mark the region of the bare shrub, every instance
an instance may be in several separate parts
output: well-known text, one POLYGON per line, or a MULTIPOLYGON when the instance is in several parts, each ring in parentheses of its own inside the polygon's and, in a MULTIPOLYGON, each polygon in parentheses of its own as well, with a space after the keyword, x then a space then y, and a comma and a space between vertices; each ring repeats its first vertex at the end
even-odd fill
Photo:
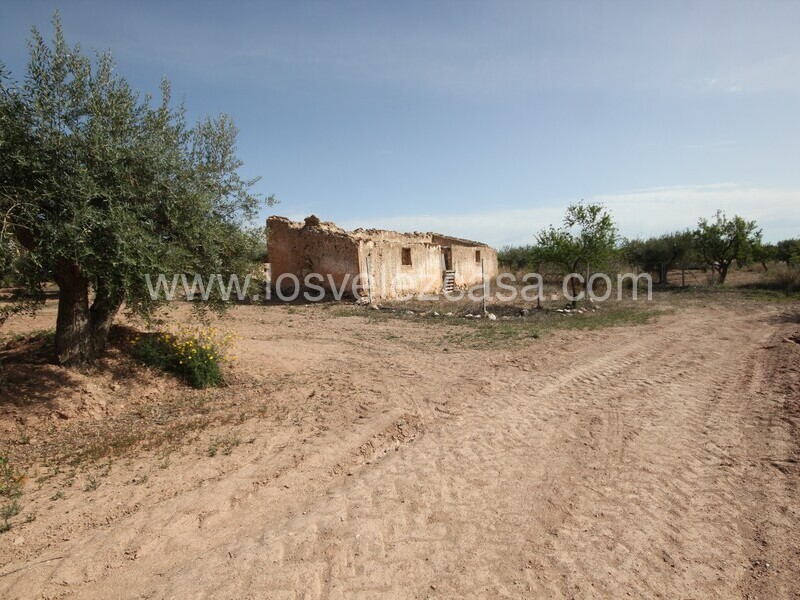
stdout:
POLYGON ((778 265, 771 273, 770 280, 774 287, 783 291, 788 295, 792 292, 800 289, 800 269, 782 265, 778 265))

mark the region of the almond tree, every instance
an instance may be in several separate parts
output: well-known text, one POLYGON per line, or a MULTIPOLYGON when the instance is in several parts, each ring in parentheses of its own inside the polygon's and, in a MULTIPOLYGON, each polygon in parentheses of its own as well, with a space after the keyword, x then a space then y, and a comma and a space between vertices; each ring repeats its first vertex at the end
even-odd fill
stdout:
MULTIPOLYGON (((598 268, 606 264, 616 255, 618 237, 617 228, 609 212, 602 204, 580 202, 569 205, 561 228, 551 226, 537 234, 538 254, 541 260, 561 267, 567 274, 580 272, 590 265, 598 268)), ((576 277, 570 279, 573 298, 577 298, 576 277)), ((574 299, 571 304, 577 305, 574 299)))
POLYGON ((761 243, 761 237, 762 233, 755 221, 748 221, 737 215, 729 220, 722 211, 718 211, 712 220, 700 219, 694 235, 697 249, 708 265, 719 270, 719 284, 724 283, 731 264, 735 261, 742 264, 752 258, 754 249, 761 243))

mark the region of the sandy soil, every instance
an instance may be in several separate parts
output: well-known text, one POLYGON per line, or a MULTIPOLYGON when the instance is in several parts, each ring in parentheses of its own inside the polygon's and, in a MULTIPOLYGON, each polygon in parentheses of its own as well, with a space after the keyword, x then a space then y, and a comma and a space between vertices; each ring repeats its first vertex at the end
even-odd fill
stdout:
MULTIPOLYGON (((559 330, 540 339, 478 348, 450 343, 450 328, 407 320, 373 320, 320 307, 239 307, 226 323, 243 337, 228 389, 187 393, 176 383, 150 373, 107 368, 98 373, 73 373, 50 394, 32 398, 23 380, 1 404, 2 440, 11 456, 31 462, 22 504, 35 519, 18 521, 0 539, 0 596, 4 598, 706 598, 800 598, 800 511, 798 453, 800 414, 800 344, 783 340, 800 330, 796 308, 766 303, 683 306, 649 324, 589 331, 559 330), (190 423, 176 440, 131 442, 123 451, 54 466, 55 444, 64 449, 108 423, 135 430, 136 418, 161 432, 174 423, 190 423)), ((11 331, 49 327, 53 307, 35 321, 10 322, 11 331)))

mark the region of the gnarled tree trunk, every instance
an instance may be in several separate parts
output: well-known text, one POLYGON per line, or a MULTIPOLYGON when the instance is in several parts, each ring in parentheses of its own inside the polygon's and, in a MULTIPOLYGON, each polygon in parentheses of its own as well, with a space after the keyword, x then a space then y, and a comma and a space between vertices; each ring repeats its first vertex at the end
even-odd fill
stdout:
POLYGON ((104 290, 98 289, 93 302, 89 305, 90 282, 77 265, 66 263, 59 266, 55 279, 59 287, 59 296, 56 331, 56 353, 59 364, 70 365, 92 362, 105 350, 111 325, 120 307, 120 303, 112 300, 104 290))
POLYGON ((90 309, 90 321, 92 345, 95 358, 104 352, 107 346, 110 329, 113 323, 114 319, 120 308, 121 302, 112 298, 103 286, 98 286, 95 297, 90 309))
POLYGON ((59 287, 59 295, 56 330, 56 351, 57 359, 60 364, 67 365, 85 362, 93 359, 90 345, 91 337, 89 333, 89 280, 81 271, 77 265, 65 263, 60 265, 54 279, 59 287))

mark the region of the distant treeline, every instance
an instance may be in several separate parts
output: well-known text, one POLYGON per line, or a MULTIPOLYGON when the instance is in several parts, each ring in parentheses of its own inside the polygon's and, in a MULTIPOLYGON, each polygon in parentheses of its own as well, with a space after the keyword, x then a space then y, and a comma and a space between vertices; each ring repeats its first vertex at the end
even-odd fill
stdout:
MULTIPOLYGON (((704 256, 697 243, 697 232, 688 229, 654 237, 630 239, 622 239, 617 246, 617 261, 657 275, 656 281, 664 280, 669 270, 684 267, 713 267, 704 256)), ((749 252, 738 261, 738 267, 748 264, 760 264, 767 271, 770 263, 782 263, 790 267, 797 267, 800 263, 800 239, 786 239, 773 244, 767 243, 753 244, 749 252)), ((501 265, 513 271, 534 270, 547 266, 547 249, 535 244, 504 247, 498 251, 498 259, 501 265)))

